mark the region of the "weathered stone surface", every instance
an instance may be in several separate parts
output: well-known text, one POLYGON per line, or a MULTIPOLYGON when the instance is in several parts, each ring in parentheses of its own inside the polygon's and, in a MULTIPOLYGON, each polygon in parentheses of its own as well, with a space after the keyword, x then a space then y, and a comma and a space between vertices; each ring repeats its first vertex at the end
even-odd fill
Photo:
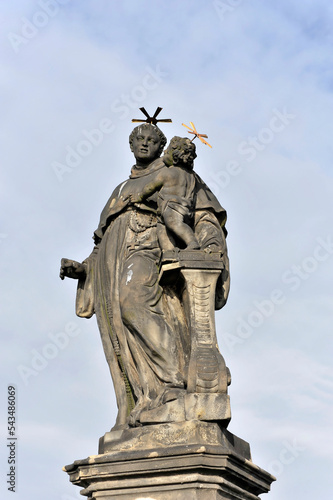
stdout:
POLYGON ((62 258, 60 277, 78 279, 76 310, 78 316, 86 318, 96 315, 103 347, 113 381, 119 410, 114 428, 100 439, 99 454, 64 467, 73 483, 83 488, 82 494, 93 500, 215 500, 219 499, 258 500, 258 495, 269 490, 274 477, 252 464, 249 445, 226 430, 232 415, 227 390, 231 380, 230 373, 218 348, 215 327, 215 310, 225 306, 229 290, 229 273, 225 225, 226 213, 213 194, 192 168, 196 148, 190 140, 174 136, 161 159, 166 140, 164 134, 150 122, 135 128, 130 137, 130 145, 136 160, 129 178, 115 189, 102 212, 99 225, 94 234, 95 246, 90 256, 82 263, 62 258))
MULTIPOLYGON (((170 401, 169 392, 175 389, 190 393, 213 393, 226 394, 230 378, 223 358, 217 347, 214 312, 226 304, 229 288, 229 278, 225 223, 227 214, 208 187, 193 170, 193 162, 196 156, 195 146, 188 138, 174 137, 160 158, 167 140, 160 129, 149 122, 135 128, 130 136, 130 146, 136 161, 129 178, 115 189, 102 211, 99 225, 94 234, 95 246, 90 256, 81 263, 68 259, 62 259, 60 277, 78 279, 76 310, 78 316, 87 318, 96 315, 106 357, 114 384, 118 409, 116 428, 186 420, 186 416, 185 403, 170 401)), ((203 418, 198 406, 189 418, 203 418)), ((216 419, 216 412, 210 416, 207 408, 205 414, 208 420, 216 419)), ((227 426, 228 420, 223 413, 221 421, 227 426)))
POLYGON ((184 395, 182 397, 176 400, 168 402, 152 410, 146 411, 141 412, 140 417, 140 423, 145 424, 159 423, 168 422, 184 422, 186 419, 185 412, 185 408, 184 395))
POLYGON ((220 421, 226 428, 231 418, 230 399, 226 394, 192 393, 187 393, 184 399, 185 405, 185 414, 186 420, 194 420, 194 419, 206 421, 220 421))
POLYGON ((191 351, 188 370, 188 381, 187 390, 191 393, 195 392, 210 393, 221 393, 226 394, 228 382, 227 369, 223 358, 218 349, 215 327, 215 296, 216 284, 221 272, 219 269, 203 269, 197 268, 197 261, 192 268, 181 268, 181 273, 184 278, 185 291, 183 301, 189 320, 191 339, 191 351))
POLYGON ((218 421, 226 427, 231 419, 230 399, 228 395, 217 393, 186 393, 176 400, 168 402, 152 410, 142 412, 140 416, 140 422, 143 424, 152 424, 170 422, 182 422, 191 420, 214 421, 218 421))
POLYGON ((249 444, 215 423, 194 422, 176 423, 142 427, 126 431, 113 442, 104 437, 104 453, 75 462, 65 468, 73 483, 84 488, 81 493, 90 499, 153 500, 187 500, 242 499, 257 500, 259 494, 269 491, 273 476, 254 465, 251 460, 249 444))
POLYGON ((222 426, 217 423, 193 420, 185 422, 177 422, 131 428, 121 431, 113 431, 106 433, 100 441, 99 454, 108 453, 118 459, 123 459, 121 453, 135 452, 139 450, 142 456, 143 451, 147 453, 147 457, 152 451, 158 455, 170 455, 178 453, 178 448, 186 446, 188 450, 208 449, 213 453, 225 453, 223 452, 235 453, 244 458, 251 460, 250 448, 248 443, 229 432, 222 426))

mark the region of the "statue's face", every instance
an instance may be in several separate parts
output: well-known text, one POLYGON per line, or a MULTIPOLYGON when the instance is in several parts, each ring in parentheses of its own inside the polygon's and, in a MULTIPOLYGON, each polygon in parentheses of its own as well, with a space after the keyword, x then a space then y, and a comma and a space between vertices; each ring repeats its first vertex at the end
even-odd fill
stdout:
POLYGON ((143 128, 140 130, 139 128, 137 135, 134 137, 132 145, 132 150, 136 159, 143 163, 149 163, 155 159, 159 157, 160 149, 160 139, 155 131, 147 128, 143 128))
POLYGON ((196 157, 195 149, 192 147, 186 147, 188 148, 184 148, 184 152, 182 153, 181 158, 184 163, 189 165, 193 165, 194 160, 196 157))

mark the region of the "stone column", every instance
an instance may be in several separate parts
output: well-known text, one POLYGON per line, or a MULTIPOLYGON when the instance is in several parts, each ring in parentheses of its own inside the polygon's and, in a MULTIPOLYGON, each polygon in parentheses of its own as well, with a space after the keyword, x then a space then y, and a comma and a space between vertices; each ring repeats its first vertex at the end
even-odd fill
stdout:
POLYGON ((230 373, 219 350, 217 341, 215 323, 215 302, 216 284, 224 265, 219 252, 210 254, 203 251, 191 251, 183 250, 177 252, 174 261, 162 265, 161 280, 167 280, 171 282, 181 276, 183 280, 183 292, 182 301, 184 305, 189 328, 191 342, 187 381, 187 393, 184 398, 185 412, 185 420, 192 420, 219 421, 226 427, 231 419, 230 401, 227 392, 227 388, 230 383, 230 373))
POLYGON ((188 371, 188 385, 187 390, 191 393, 227 393, 227 373, 224 360, 218 349, 215 326, 215 312, 214 308, 216 283, 221 271, 208 269, 196 269, 182 268, 181 273, 184 278, 187 300, 185 302, 190 325, 191 343, 191 353, 188 371))

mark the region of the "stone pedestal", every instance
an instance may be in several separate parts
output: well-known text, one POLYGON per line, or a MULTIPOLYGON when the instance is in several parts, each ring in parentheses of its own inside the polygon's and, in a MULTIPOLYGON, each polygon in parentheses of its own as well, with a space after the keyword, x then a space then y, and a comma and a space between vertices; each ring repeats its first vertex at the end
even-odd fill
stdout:
POLYGON ((188 421, 181 423, 167 423, 107 433, 100 441, 100 454, 76 461, 64 468, 73 484, 83 487, 81 494, 87 496, 89 500, 205 500, 239 499, 258 500, 258 495, 268 492, 274 477, 252 463, 249 444, 235 436, 216 423, 208 422, 188 421))

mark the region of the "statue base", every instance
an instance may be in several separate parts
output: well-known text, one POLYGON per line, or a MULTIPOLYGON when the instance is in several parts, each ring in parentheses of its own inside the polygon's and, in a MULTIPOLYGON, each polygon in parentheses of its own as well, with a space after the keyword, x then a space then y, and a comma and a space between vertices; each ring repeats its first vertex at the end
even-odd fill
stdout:
POLYGON ((166 403, 152 410, 143 411, 140 415, 140 423, 145 424, 153 424, 171 422, 182 422, 191 420, 218 421, 227 427, 231 419, 230 398, 227 394, 193 393, 187 393, 180 395, 177 399, 166 403))
POLYGON ((193 421, 159 424, 108 432, 100 441, 100 453, 83 460, 78 460, 64 468, 73 484, 83 487, 81 494, 87 496, 89 500, 207 500, 237 499, 260 500, 258 495, 270 491, 270 485, 275 478, 252 463, 249 443, 235 436, 216 422, 193 421))

